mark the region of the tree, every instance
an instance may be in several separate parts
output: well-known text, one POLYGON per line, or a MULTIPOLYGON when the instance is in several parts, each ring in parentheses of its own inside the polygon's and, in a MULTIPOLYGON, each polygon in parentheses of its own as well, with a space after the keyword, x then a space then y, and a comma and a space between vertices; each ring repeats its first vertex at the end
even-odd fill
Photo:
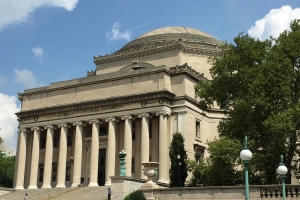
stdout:
POLYGON ((300 20, 295 20, 290 23, 291 30, 282 32, 277 39, 272 38, 262 41, 253 38, 248 35, 239 34, 234 40, 234 44, 225 43, 223 47, 223 57, 212 56, 209 61, 212 65, 210 72, 212 76, 212 81, 200 82, 197 86, 198 94, 201 99, 199 102, 199 107, 204 110, 210 110, 216 101, 219 106, 225 110, 226 116, 219 125, 218 129, 221 135, 242 141, 244 136, 248 136, 253 156, 250 168, 252 174, 259 174, 260 178, 256 179, 258 183, 267 184, 276 183, 277 179, 275 175, 281 153, 284 157, 284 162, 288 169, 288 176, 287 183, 291 182, 291 170, 297 170, 296 166, 292 166, 294 155, 299 154, 297 150, 298 141, 300 130, 300 74, 299 70, 300 66, 300 20))
MULTIPOLYGON (((3 141, 1 137, 0 136, 0 145, 3 141)), ((0 130, 1 130, 1 129, 0 128, 0 130)))
POLYGON ((12 188, 13 186, 15 162, 15 156, 11 157, 6 157, 6 158, 1 155, 0 156, 0 187, 7 187, 12 188))
POLYGON ((239 167, 241 164, 239 158, 239 154, 241 150, 241 145, 239 140, 233 139, 221 138, 221 139, 208 142, 208 153, 210 154, 208 158, 204 159, 198 164, 193 161, 188 160, 189 166, 189 170, 193 172, 193 176, 191 180, 191 186, 201 186, 199 185, 208 186, 229 186, 238 185, 243 183, 242 176, 243 178, 242 172, 239 167))
POLYGON ((173 187, 184 187, 184 184, 187 177, 188 176, 187 171, 187 165, 185 161, 187 157, 187 155, 184 146, 184 140, 183 136, 179 133, 174 133, 173 138, 170 146, 169 155, 171 163, 171 167, 169 170, 170 182, 170 186, 173 187), (178 161, 177 156, 180 155, 180 159, 178 161), (179 167, 179 161, 181 165, 179 167))

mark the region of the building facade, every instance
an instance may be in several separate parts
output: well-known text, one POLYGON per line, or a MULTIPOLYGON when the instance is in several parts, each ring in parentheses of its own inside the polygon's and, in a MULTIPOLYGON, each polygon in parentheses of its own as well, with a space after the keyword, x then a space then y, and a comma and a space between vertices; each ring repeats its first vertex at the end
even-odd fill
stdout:
POLYGON ((17 114, 19 123, 17 155, 14 185, 16 189, 31 188, 43 188, 77 186, 84 176, 84 185, 89 181, 89 186, 107 185, 111 184, 110 176, 119 175, 119 162, 118 153, 123 149, 127 152, 126 161, 126 176, 145 179, 141 163, 151 161, 160 163, 156 182, 168 183, 170 163, 169 154, 169 147, 173 133, 179 132, 185 137, 185 146, 189 159, 197 159, 206 155, 206 141, 218 137, 217 126, 222 115, 222 110, 215 109, 208 113, 204 113, 197 106, 197 100, 195 86, 199 81, 207 81, 210 77, 209 70, 210 66, 207 62, 208 56, 214 54, 219 55, 221 42, 206 33, 195 29, 183 27, 166 27, 151 31, 130 42, 119 50, 109 55, 94 57, 95 70, 87 72, 87 77, 54 83, 48 86, 26 90, 18 95, 22 105, 21 111, 17 114))

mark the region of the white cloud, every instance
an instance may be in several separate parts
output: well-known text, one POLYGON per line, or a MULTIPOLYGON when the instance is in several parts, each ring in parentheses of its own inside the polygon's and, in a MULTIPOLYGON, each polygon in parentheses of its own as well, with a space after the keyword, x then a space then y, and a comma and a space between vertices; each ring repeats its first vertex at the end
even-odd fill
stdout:
POLYGON ((35 48, 34 46, 31 50, 36 58, 41 61, 42 61, 44 55, 44 51, 43 50, 40 46, 36 46, 35 48))
POLYGON ((123 39, 129 41, 131 37, 131 31, 129 30, 123 31, 125 32, 120 32, 120 28, 121 24, 117 22, 116 21, 113 25, 111 32, 109 34, 107 31, 106 36, 106 37, 110 39, 111 40, 119 40, 123 39))
POLYGON ((20 111, 20 109, 17 105, 17 98, 14 96, 9 96, 5 94, 1 93, 0 94, 0 129, 1 127, 0 133, 0 137, 4 139, 5 139, 5 145, 14 151, 14 155, 16 153, 17 137, 18 124, 17 117, 15 113, 20 111))
POLYGON ((27 0, 23 1, 17 0, 1 0, 0 3, 0 31, 5 27, 12 24, 16 24, 22 22, 26 22, 34 11, 39 8, 42 7, 60 7, 66 9, 64 10, 72 11, 76 6, 79 0, 27 0))
POLYGON ((289 26, 291 21, 295 19, 299 19, 300 17, 300 8, 295 8, 294 10, 291 6, 288 5, 284 6, 280 7, 282 8, 274 9, 270 10, 270 11, 265 17, 261 19, 256 21, 254 26, 253 26, 248 30, 248 34, 252 36, 253 37, 258 38, 262 40, 269 38, 271 36, 277 38, 281 32, 285 30, 289 30, 289 26))
POLYGON ((33 74, 34 73, 25 69, 21 70, 17 69, 14 69, 14 72, 16 76, 15 81, 17 83, 23 84, 22 85, 26 88, 24 89, 39 87, 37 86, 42 86, 43 84, 37 81, 37 80, 33 74))

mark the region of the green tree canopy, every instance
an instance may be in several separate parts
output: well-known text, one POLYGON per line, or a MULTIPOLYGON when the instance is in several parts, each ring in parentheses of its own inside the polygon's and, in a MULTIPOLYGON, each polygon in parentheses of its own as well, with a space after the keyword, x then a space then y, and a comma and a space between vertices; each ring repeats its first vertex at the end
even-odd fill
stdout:
POLYGON ((184 145, 184 140, 183 136, 179 133, 174 133, 172 141, 170 145, 169 155, 171 163, 171 167, 169 170, 170 182, 170 186, 173 187, 183 187, 185 183, 185 181, 188 175, 187 172, 187 165, 185 161, 187 157, 187 156, 184 145), (178 155, 180 155, 180 159, 177 158, 178 155), (180 161, 180 165, 179 167, 179 163, 180 161))
POLYGON ((189 160, 189 171, 193 171, 193 176, 191 180, 191 186, 197 186, 201 185, 206 186, 229 186, 238 185, 243 183, 242 176, 243 178, 242 172, 243 173, 240 169, 241 164, 239 161, 239 154, 241 150, 241 144, 239 140, 233 139, 221 138, 221 139, 208 142, 208 149, 209 157, 204 159, 198 164, 193 161, 189 160))
POLYGON ((221 135, 230 138, 235 138, 242 141, 244 136, 248 136, 253 157, 250 167, 253 174, 260 174, 260 179, 261 183, 276 183, 276 169, 279 162, 280 154, 284 155, 284 162, 289 170, 288 175, 287 183, 290 183, 292 169, 297 170, 293 164, 294 155, 298 154, 297 148, 300 129, 300 74, 299 70, 300 66, 300 20, 293 20, 290 25, 291 30, 286 30, 280 34, 279 38, 271 38, 263 41, 253 38, 248 35, 240 34, 234 39, 234 44, 224 43, 222 57, 211 57, 209 61, 213 66, 210 70, 212 77, 212 81, 204 82, 200 82, 197 86, 198 94, 201 99, 199 103, 200 108, 204 110, 210 110, 216 101, 220 107, 224 109, 227 115, 225 119, 220 123, 218 129, 221 135))
POLYGON ((11 188, 13 187, 14 173, 15 160, 15 156, 11 157, 6 157, 6 158, 1 155, 0 156, 0 187, 6 187, 11 188))

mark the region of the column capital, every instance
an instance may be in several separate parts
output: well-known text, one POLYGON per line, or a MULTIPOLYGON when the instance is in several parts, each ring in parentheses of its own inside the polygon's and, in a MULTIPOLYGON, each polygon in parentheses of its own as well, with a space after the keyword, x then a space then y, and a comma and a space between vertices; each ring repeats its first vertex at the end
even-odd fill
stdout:
POLYGON ((159 116, 160 114, 169 116, 170 114, 171 116, 171 112, 163 110, 158 112, 157 111, 156 116, 159 116))
POLYGON ((24 132, 25 133, 29 130, 25 128, 22 128, 18 130, 18 133, 24 132))
POLYGON ((81 121, 76 121, 78 122, 74 122, 73 125, 73 126, 77 126, 77 125, 81 126, 85 126, 86 124, 81 121))
POLYGON ((123 120, 127 119, 131 119, 134 120, 135 118, 131 116, 133 115, 124 115, 126 116, 122 116, 121 119, 123 120))
POLYGON ((97 123, 102 124, 102 122, 101 121, 97 119, 92 119, 94 120, 90 120, 89 123, 91 124, 95 123, 96 125, 97 123))
POLYGON ((33 127, 32 126, 31 131, 42 131, 43 129, 43 128, 36 126, 38 127, 33 127))
POLYGON ((149 113, 143 113, 137 116, 140 118, 145 117, 151 117, 149 113))
POLYGON ((119 120, 117 118, 113 117, 110 117, 104 120, 107 122, 112 121, 114 121, 118 122, 119 120))
POLYGON ((69 124, 65 123, 61 123, 63 124, 58 124, 58 128, 63 128, 61 127, 66 128, 70 128, 69 124))
POLYGON ((43 127, 45 128, 43 129, 56 129, 56 126, 52 125, 48 125, 43 127))

